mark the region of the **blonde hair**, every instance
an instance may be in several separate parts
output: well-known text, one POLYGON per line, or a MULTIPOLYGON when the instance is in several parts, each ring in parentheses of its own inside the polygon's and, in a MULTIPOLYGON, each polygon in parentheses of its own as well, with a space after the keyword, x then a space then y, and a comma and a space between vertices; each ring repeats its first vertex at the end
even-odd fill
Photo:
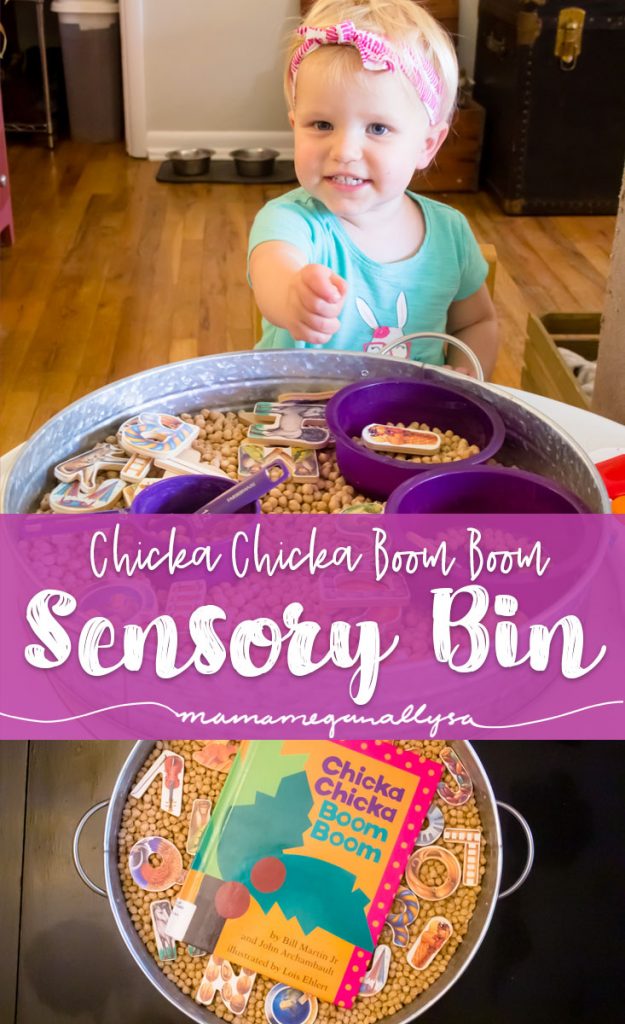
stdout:
MULTIPOLYGON (((317 27, 325 27, 351 20, 359 30, 372 32, 385 37, 392 43, 419 50, 432 65, 441 79, 443 91, 439 121, 450 121, 455 109, 458 80, 458 64, 452 41, 445 29, 415 0, 317 0, 306 14, 305 23, 317 27)), ((290 67, 294 53, 302 43, 302 38, 293 32, 288 41, 284 82, 285 94, 290 110, 294 104, 290 67)), ((322 48, 336 52, 336 70, 340 62, 343 72, 356 66, 354 58, 361 63, 352 46, 341 45, 322 48)))

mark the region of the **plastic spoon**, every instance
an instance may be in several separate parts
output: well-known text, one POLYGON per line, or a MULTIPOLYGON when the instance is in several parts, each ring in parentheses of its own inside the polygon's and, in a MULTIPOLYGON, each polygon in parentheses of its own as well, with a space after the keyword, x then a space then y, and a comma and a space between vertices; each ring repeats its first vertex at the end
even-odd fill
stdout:
POLYGON ((291 474, 287 463, 280 458, 276 458, 247 479, 238 483, 199 508, 195 514, 224 514, 237 512, 241 507, 262 497, 275 487, 290 478, 291 474), (276 469, 280 470, 280 475, 272 477, 271 471, 276 469))

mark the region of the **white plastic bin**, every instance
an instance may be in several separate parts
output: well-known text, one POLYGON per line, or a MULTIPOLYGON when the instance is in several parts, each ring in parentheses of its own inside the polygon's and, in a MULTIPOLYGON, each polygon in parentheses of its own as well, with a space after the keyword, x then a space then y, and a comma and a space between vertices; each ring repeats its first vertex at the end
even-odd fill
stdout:
POLYGON ((123 115, 122 82, 118 0, 53 0, 52 9, 58 16, 70 123, 71 137, 78 141, 101 142, 117 141, 123 137, 123 115))

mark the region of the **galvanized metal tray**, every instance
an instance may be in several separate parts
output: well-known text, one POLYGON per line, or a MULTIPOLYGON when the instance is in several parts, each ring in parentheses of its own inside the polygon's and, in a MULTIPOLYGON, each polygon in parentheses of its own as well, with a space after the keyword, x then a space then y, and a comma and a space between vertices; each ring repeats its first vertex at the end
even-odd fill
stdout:
POLYGON ((241 352, 202 357, 157 367, 111 384, 78 400, 48 421, 21 449, 7 477, 3 511, 14 513, 34 511, 42 492, 54 485, 53 465, 114 432, 125 419, 142 411, 153 410, 175 414, 205 407, 218 410, 248 408, 261 399, 270 399, 285 391, 326 390, 365 379, 401 378, 434 380, 489 401, 501 414, 506 425, 506 442, 498 458, 505 463, 541 473, 573 491, 594 512, 609 512, 609 499, 596 468, 581 447, 558 425, 519 399, 499 388, 448 371, 388 357, 342 352, 301 350, 241 352))
MULTIPOLYGON (((534 856, 534 843, 529 825, 518 811, 509 805, 496 801, 490 782, 476 753, 468 742, 455 741, 454 747, 471 777, 486 844, 487 858, 486 869, 481 881, 481 893, 466 935, 446 970, 427 990, 406 1007, 384 1019, 383 1024, 403 1024, 421 1015, 448 991, 468 966, 475 955, 488 929, 498 900, 518 890, 531 872, 534 856), (527 845, 527 856, 523 870, 514 883, 504 892, 500 891, 502 866, 502 842, 498 808, 504 809, 517 818, 525 834, 527 845)), ((96 893, 108 897, 114 918, 129 952, 142 971, 167 1000, 188 1017, 202 1024, 219 1024, 219 1019, 213 1010, 196 1004, 165 976, 141 940, 133 924, 124 898, 118 863, 118 833, 124 808, 134 780, 151 751, 153 743, 142 740, 135 745, 121 771, 110 799, 96 804, 84 814, 76 829, 73 847, 75 865, 83 881, 96 893), (96 885, 85 872, 80 861, 79 842, 83 827, 95 812, 108 806, 104 839, 104 863, 106 890, 96 885)))

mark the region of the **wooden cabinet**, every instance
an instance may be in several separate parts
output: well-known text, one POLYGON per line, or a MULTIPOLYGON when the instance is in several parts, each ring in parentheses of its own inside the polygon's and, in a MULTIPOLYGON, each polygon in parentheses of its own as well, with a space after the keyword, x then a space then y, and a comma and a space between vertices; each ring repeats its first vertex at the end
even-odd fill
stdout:
POLYGON ((457 108, 452 121, 449 134, 434 161, 426 170, 416 172, 410 184, 411 189, 424 192, 456 192, 479 191, 479 172, 485 117, 485 109, 470 98, 463 106, 457 108))

